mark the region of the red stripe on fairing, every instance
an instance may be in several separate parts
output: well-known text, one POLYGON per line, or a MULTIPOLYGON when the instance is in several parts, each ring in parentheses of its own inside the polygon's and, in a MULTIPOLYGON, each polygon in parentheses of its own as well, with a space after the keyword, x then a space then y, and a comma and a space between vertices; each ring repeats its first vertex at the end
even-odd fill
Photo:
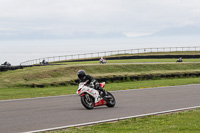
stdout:
POLYGON ((99 83, 102 88, 104 88, 105 84, 105 82, 101 83, 99 83))
POLYGON ((81 93, 81 88, 78 92, 78 94, 81 93))
POLYGON ((108 103, 102 99, 98 102, 94 104, 96 105, 94 106, 106 105, 108 103))
POLYGON ((80 95, 82 96, 86 95, 84 94, 80 95))

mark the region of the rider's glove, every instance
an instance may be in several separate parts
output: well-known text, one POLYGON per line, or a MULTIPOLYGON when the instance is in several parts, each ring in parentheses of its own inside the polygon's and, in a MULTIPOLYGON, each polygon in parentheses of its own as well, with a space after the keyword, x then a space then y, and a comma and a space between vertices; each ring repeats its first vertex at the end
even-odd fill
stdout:
POLYGON ((88 85, 92 88, 94 88, 94 84, 92 82, 88 85))

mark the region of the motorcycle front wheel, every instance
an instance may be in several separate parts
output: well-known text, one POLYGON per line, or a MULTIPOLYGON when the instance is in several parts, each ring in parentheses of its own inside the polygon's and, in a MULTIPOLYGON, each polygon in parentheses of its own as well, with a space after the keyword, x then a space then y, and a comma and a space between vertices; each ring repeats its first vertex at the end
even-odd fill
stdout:
POLYGON ((81 102, 83 106, 87 109, 93 109, 94 107, 94 99, 92 98, 93 97, 88 94, 84 94, 86 95, 81 96, 81 102))
POLYGON ((109 92, 107 92, 108 95, 112 97, 112 98, 106 100, 107 104, 105 104, 109 107, 114 107, 116 103, 114 96, 109 92))

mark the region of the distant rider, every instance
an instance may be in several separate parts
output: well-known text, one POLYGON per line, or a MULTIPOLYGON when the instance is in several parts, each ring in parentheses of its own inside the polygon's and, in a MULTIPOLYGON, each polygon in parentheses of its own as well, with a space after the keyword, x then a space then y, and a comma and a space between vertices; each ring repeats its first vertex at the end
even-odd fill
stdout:
POLYGON ((6 63, 5 61, 3 65, 8 65, 8 64, 7 60, 6 63))
POLYGON ((106 64, 106 59, 102 56, 100 60, 101 65, 102 64, 106 64))
POLYGON ((80 80, 80 82, 86 82, 87 80, 87 85, 97 90, 101 90, 100 91, 104 93, 100 96, 107 98, 106 94, 107 96, 107 93, 100 85, 92 76, 88 75, 85 74, 87 73, 83 70, 79 70, 77 74, 80 80))
POLYGON ((178 62, 182 62, 183 61, 181 56, 177 61, 178 62))
POLYGON ((104 57, 102 55, 101 60, 104 60, 104 57))

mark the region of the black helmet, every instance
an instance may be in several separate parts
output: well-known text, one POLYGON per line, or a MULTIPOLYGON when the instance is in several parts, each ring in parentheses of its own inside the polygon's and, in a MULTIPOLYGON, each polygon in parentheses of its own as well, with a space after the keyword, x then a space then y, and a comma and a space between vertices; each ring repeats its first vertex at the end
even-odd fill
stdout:
POLYGON ((86 74, 84 70, 79 70, 77 74, 79 78, 80 79, 84 79, 82 78, 86 76, 86 74))

